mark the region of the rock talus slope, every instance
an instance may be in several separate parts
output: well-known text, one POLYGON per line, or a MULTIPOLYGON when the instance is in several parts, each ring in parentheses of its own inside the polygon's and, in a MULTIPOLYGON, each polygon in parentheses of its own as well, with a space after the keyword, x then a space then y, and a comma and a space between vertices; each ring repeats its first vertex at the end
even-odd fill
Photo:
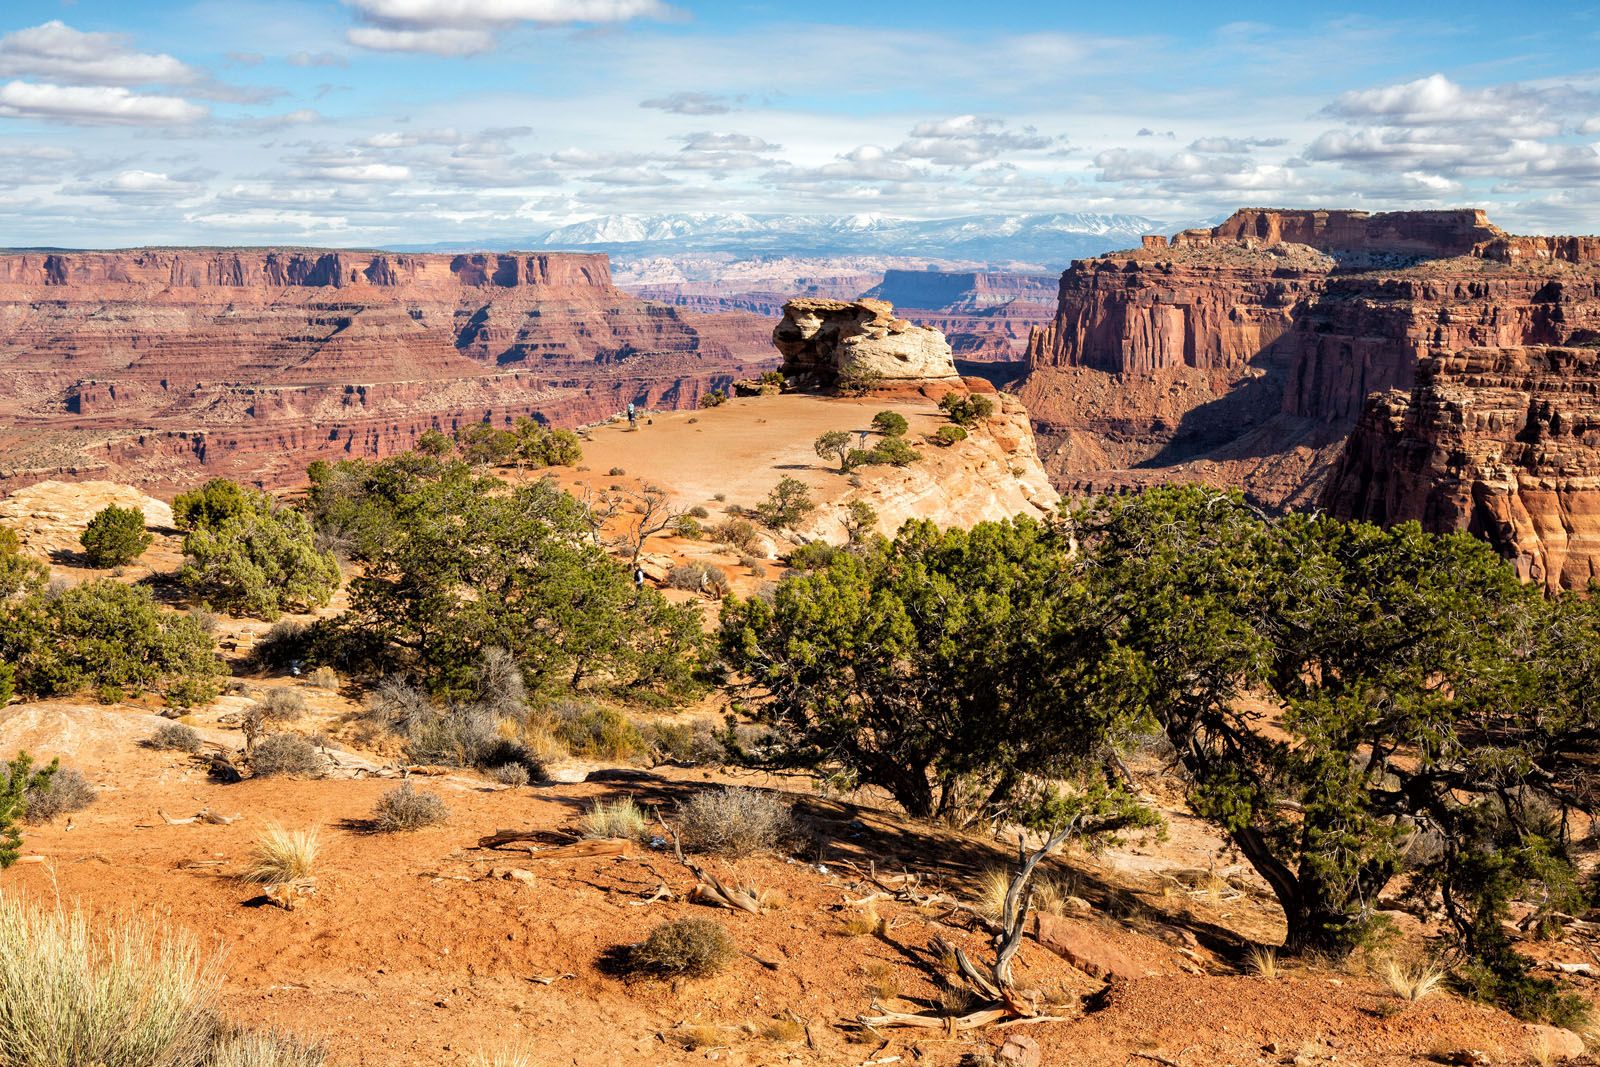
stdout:
POLYGON ((378 456, 407 448, 422 431, 530 415, 557 424, 586 423, 635 402, 650 407, 692 406, 700 394, 770 364, 766 324, 754 314, 706 315, 649 303, 615 289, 604 254, 417 255, 339 251, 174 249, 118 252, 24 253, 0 256, 0 371, 12 384, 0 398, 0 485, 106 473, 145 485, 172 486, 194 480, 197 467, 272 484, 293 480, 313 457, 378 456))
MULTIPOLYGON (((1060 489, 1079 494, 1179 479, 1238 486, 1268 506, 1316 505, 1353 428, 1388 425, 1381 416, 1361 417, 1369 394, 1413 390, 1424 362, 1479 348, 1506 353, 1600 340, 1600 238, 1511 236, 1494 227, 1481 211, 1404 212, 1278 211, 1242 210, 1217 228, 1146 239, 1142 248, 1074 263, 1062 277, 1056 319, 1029 338, 1029 375, 1020 392, 1036 422, 1046 463, 1060 489)), ((1351 481, 1380 463, 1345 462, 1339 491, 1328 498, 1344 513, 1367 515, 1354 505, 1402 492, 1364 488, 1351 481)), ((1439 529, 1467 526, 1467 518, 1434 508, 1430 522, 1439 529)), ((1548 361, 1524 360, 1533 378, 1556 373, 1548 361)), ((1382 442, 1350 445, 1375 458, 1382 442)), ((1525 451, 1522 458, 1538 469, 1545 460, 1525 451)), ((1404 507, 1387 507, 1382 514, 1410 514, 1404 507)))

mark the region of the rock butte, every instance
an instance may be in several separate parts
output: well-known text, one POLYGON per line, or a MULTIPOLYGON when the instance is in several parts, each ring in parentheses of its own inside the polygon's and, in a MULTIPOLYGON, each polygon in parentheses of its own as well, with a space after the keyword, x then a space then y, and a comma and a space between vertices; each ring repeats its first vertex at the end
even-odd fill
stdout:
POLYGON ((415 255, 349 251, 145 249, 115 252, 21 253, 0 256, 0 371, 9 383, 0 401, 0 487, 51 478, 105 476, 161 488, 189 484, 201 473, 237 474, 268 485, 292 482, 317 457, 378 456, 406 449, 423 430, 531 415, 559 425, 594 421, 634 402, 650 407, 694 406, 701 394, 772 365, 767 323, 750 314, 705 315, 646 302, 615 289, 604 254, 415 255))
POLYGON ((1238 487, 1269 506, 1325 505, 1339 515, 1386 522, 1417 518, 1432 530, 1471 529, 1489 538, 1528 578, 1567 587, 1585 584, 1600 563, 1600 401, 1594 363, 1600 340, 1600 238, 1508 236, 1476 210, 1385 213, 1246 209, 1215 228, 1147 238, 1141 248, 1076 262, 1061 277, 1056 319, 1028 339, 1029 376, 1021 388, 1055 484, 1070 495, 1185 479, 1238 487))

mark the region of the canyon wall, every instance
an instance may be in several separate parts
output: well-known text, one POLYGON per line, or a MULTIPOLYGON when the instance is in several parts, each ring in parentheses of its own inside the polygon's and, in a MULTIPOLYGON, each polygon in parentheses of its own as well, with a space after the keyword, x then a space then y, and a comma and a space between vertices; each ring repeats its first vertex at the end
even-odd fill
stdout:
POLYGON ((1061 277, 1055 319, 1029 336, 1029 375, 1021 388, 1055 484, 1072 495, 1178 480, 1238 486, 1271 508, 1316 504, 1370 393, 1412 389, 1425 358, 1467 349, 1569 344, 1600 336, 1600 243, 1592 238, 1524 238, 1504 234, 1479 211, 1411 212, 1277 211, 1243 210, 1214 229, 1147 238, 1141 248, 1077 262, 1061 277))
POLYGON ((702 393, 773 366, 766 322, 752 314, 707 315, 645 301, 615 288, 604 254, 511 254, 417 255, 351 251, 150 249, 118 252, 0 254, 0 371, 10 384, 0 398, 0 486, 55 477, 109 476, 158 487, 181 486, 204 474, 223 473, 271 484, 293 481, 312 458, 383 455, 406 449, 423 431, 526 416, 567 426, 606 417, 632 402, 651 409, 695 405, 702 393))

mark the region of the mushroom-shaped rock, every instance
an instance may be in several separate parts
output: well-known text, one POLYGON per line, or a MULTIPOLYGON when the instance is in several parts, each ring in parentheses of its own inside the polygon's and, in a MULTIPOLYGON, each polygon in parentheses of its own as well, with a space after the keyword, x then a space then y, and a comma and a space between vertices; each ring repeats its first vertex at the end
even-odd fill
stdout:
POLYGON ((796 299, 785 304, 784 317, 773 331, 773 343, 784 358, 783 373, 796 377, 814 376, 822 385, 832 384, 842 377, 859 376, 893 382, 958 379, 951 348, 940 331, 915 325, 894 315, 892 304, 877 300, 842 301, 822 299, 796 299))

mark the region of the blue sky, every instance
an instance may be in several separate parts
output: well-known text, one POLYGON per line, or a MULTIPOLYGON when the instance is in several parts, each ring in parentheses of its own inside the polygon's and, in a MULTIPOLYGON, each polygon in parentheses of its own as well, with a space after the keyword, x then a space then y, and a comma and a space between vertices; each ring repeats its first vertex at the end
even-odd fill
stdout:
POLYGON ((1520 232, 1600 232, 1600 16, 1592 6, 1545 4, 1533 16, 1504 3, 1292 5, 824 2, 798 4, 647 0, 44 0, 10 0, 0 8, 0 225, 4 243, 97 246, 151 243, 374 245, 525 237, 556 225, 611 213, 727 211, 939 217, 980 212, 1074 211, 1141 214, 1183 223, 1246 205, 1387 208, 1480 205, 1520 232))

